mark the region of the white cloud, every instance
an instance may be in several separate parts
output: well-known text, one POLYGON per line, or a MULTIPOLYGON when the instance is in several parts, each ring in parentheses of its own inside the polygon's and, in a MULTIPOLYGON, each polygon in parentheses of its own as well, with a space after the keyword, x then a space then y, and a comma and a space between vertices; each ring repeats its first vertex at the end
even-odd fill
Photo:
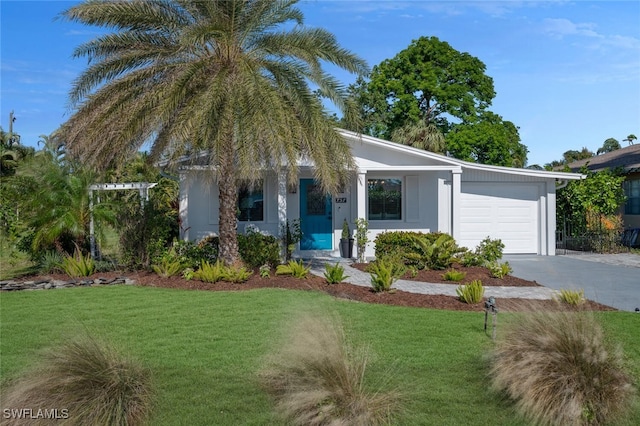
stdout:
POLYGON ((590 37, 595 37, 599 38, 604 37, 595 31, 596 25, 592 23, 574 23, 567 19, 562 18, 558 19, 554 18, 548 18, 543 20, 542 32, 552 37, 561 38, 570 35, 576 35, 590 37))

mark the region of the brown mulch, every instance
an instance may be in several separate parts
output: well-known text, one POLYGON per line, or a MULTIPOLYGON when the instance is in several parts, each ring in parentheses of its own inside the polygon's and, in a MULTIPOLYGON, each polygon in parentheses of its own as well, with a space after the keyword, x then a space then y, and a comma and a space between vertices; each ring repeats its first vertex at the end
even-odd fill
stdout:
MULTIPOLYGON (((455 263, 451 268, 466 274, 461 283, 466 283, 475 280, 481 280, 484 287, 485 286, 534 287, 542 286, 534 281, 530 281, 508 275, 501 279, 492 277, 488 269, 484 267, 464 267, 455 263)), ((433 283, 455 284, 455 282, 445 280, 442 276, 447 270, 419 270, 414 277, 410 272, 405 273, 402 279, 406 280, 433 283)), ((357 263, 350 266, 364 272, 369 264, 357 263)))
MULTIPOLYGON (((164 278, 152 272, 112 272, 95 274, 92 278, 110 278, 124 276, 134 280, 136 284, 142 286, 191 290, 216 291, 241 291, 262 288, 278 288, 308 291, 322 291, 338 298, 359 302, 447 310, 484 312, 484 303, 469 305, 452 296, 415 294, 398 290, 393 293, 374 293, 370 288, 344 283, 329 285, 323 277, 310 275, 305 279, 299 279, 288 276, 277 276, 272 272, 270 278, 261 278, 256 271, 247 282, 239 284, 219 282, 213 284, 192 280, 186 280, 181 277, 164 278)), ((503 298, 495 300, 500 312, 518 312, 536 310, 554 310, 567 308, 552 300, 541 300, 503 298)), ((456 269, 467 272, 464 282, 479 278, 487 286, 540 286, 536 283, 509 276, 501 280, 491 278, 487 268, 471 268, 457 267, 456 269)), ((439 277, 444 271, 422 271, 415 277, 404 277, 402 278, 433 283, 446 282, 439 277)), ((587 301, 577 309, 599 311, 613 311, 613 308, 590 301, 587 301)), ((61 274, 46 277, 63 280, 70 278, 61 274)), ((363 269, 366 265, 353 264, 354 268, 363 269)))

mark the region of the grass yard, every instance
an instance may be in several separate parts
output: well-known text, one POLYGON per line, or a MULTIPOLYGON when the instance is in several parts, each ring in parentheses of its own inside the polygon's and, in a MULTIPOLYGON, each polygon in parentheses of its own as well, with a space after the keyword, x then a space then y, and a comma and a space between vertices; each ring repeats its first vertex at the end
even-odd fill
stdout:
MULTIPOLYGON (((26 368, 39 351, 72 335, 86 332, 104 338, 146 364, 153 371, 156 396, 151 425, 201 425, 222 424, 262 425, 283 424, 274 414, 269 397, 258 384, 257 375, 265 356, 278 345, 283 333, 300 312, 323 311, 341 316, 349 336, 357 343, 366 344, 374 355, 368 370, 371 386, 383 383, 400 389, 405 398, 404 408, 393 424, 414 425, 515 425, 520 424, 512 407, 487 389, 484 355, 493 343, 482 330, 484 317, 482 313, 440 311, 364 304, 335 299, 321 293, 271 289, 231 292, 206 292, 158 289, 129 286, 6 293, 0 293, 0 372, 3 385, 26 368)), ((598 313, 611 337, 622 343, 636 381, 640 383, 640 330, 637 314, 618 312, 598 313)), ((628 424, 640 424, 640 410, 638 406, 628 424)), ((508 314, 499 315, 499 323, 510 319, 508 314)))

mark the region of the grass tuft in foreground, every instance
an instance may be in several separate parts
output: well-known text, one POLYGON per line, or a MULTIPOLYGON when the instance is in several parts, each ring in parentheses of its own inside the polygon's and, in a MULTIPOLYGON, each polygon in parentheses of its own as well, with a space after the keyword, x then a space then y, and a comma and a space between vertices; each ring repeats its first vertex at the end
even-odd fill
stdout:
POLYGON ((343 329, 336 319, 307 316, 298 321, 287 342, 270 358, 267 366, 260 374, 266 388, 276 399, 278 411, 294 425, 374 425, 387 423, 391 414, 397 407, 399 396, 398 391, 380 392, 371 392, 365 389, 364 379, 368 358, 366 350, 353 348, 347 340, 343 329))
POLYGON ((623 417, 631 407, 634 391, 631 377, 624 369, 622 352, 608 344, 602 328, 593 315, 587 312, 562 312, 535 313, 526 315, 510 326, 497 346, 492 356, 491 379, 495 389, 506 392, 516 403, 517 409, 527 418, 538 424, 587 425, 608 423, 623 417))
MULTIPOLYGON (((67 417, 68 424, 118 425, 135 425, 144 424, 150 414, 151 406, 151 387, 149 371, 134 361, 118 353, 112 347, 85 336, 64 342, 45 353, 40 363, 16 380, 3 392, 2 405, 5 409, 31 409, 33 413, 55 407, 66 411, 58 413, 67 417)), ((14 419, 19 423, 25 420, 14 419)))

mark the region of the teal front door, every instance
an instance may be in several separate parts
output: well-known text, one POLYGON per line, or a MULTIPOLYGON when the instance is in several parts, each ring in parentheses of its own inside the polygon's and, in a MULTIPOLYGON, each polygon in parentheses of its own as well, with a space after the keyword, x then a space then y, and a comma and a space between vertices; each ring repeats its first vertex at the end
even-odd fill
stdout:
POLYGON ((300 179, 300 211, 302 238, 300 245, 300 250, 332 250, 332 211, 331 196, 323 193, 320 186, 312 179, 300 179))

